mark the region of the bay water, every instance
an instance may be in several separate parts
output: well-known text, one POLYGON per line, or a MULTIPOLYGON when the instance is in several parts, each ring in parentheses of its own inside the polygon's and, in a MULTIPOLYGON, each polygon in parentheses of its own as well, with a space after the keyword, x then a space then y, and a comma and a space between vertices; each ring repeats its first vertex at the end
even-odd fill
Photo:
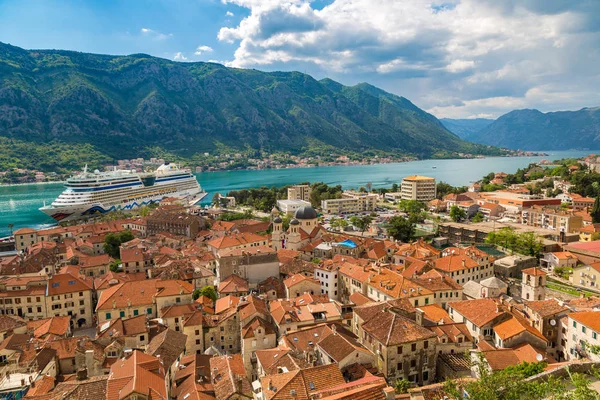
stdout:
MULTIPOLYGON (((390 187, 395 183, 400 184, 403 177, 416 174, 434 177, 438 182, 442 181, 455 186, 467 185, 480 179, 490 172, 514 173, 517 169, 545 159, 554 160, 565 158, 578 158, 588 155, 591 151, 554 151, 543 157, 492 157, 480 159, 464 159, 426 160, 402 163, 350 166, 317 167, 265 170, 248 170, 224 172, 210 172, 195 174, 201 185, 208 193, 202 204, 210 203, 214 193, 218 192, 224 195, 231 190, 261 187, 281 186, 303 182, 323 182, 329 185, 342 185, 343 189, 357 188, 370 182, 374 188, 390 187)), ((53 225, 54 221, 37 209, 50 203, 63 191, 62 183, 57 184, 0 186, 0 237, 7 236, 10 232, 7 224, 13 224, 15 229, 23 227, 39 228, 53 225)))

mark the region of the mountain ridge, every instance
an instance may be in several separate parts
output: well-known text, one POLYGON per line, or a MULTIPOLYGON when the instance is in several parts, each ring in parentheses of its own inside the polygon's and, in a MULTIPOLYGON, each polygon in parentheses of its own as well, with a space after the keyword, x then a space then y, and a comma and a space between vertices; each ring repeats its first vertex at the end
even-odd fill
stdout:
POLYGON ((512 149, 533 150, 539 150, 542 145, 544 150, 581 149, 600 149, 600 107, 586 107, 573 111, 564 111, 542 112, 536 109, 524 109, 514 110, 501 116, 489 125, 478 131, 465 136, 464 138, 478 143, 512 149))
POLYGON ((466 119, 461 119, 441 118, 440 121, 449 131, 455 134, 461 138, 461 139, 465 139, 472 136, 490 124, 495 120, 491 119, 482 118, 466 119))
POLYGON ((79 145, 92 144, 95 150, 108 157, 123 158, 147 154, 153 147, 186 157, 222 149, 253 149, 268 152, 325 152, 333 149, 358 152, 375 151, 425 157, 450 157, 460 153, 499 154, 498 150, 465 142, 445 128, 440 121, 405 98, 384 91, 366 83, 349 86, 327 79, 319 81, 308 75, 293 71, 262 72, 257 70, 229 68, 220 64, 200 62, 183 63, 141 54, 122 56, 95 54, 64 50, 27 50, 0 42, 0 137, 33 144, 50 143, 79 145))

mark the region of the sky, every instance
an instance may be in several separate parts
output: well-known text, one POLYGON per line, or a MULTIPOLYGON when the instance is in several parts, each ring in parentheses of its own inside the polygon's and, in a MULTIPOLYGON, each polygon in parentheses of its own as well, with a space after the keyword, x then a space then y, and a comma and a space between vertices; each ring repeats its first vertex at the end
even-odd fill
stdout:
POLYGON ((28 49, 63 49, 106 54, 125 54, 144 53, 183 62, 213 61, 233 67, 306 72, 318 79, 328 77, 346 85, 367 82, 404 97, 440 118, 495 118, 514 109, 536 108, 544 112, 600 106, 600 0, 313 0, 100 0, 0 0, 0 41, 28 49))

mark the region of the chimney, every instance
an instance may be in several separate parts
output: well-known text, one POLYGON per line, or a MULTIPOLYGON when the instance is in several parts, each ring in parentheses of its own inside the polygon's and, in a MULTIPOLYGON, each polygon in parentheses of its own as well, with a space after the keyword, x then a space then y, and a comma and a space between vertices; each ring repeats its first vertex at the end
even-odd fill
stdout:
POLYGON ((87 372, 93 370, 94 360, 94 350, 86 350, 85 353, 85 361, 86 377, 87 379, 87 372))
POLYGON ((416 307, 415 321, 418 325, 423 326, 424 313, 421 309, 417 308, 416 307))
POLYGON ((338 334, 337 333, 337 329, 335 324, 334 323, 331 327, 332 330, 334 335, 338 334))
POLYGON ((76 376, 77 380, 85 380, 89 377, 88 376, 87 368, 84 367, 79 369, 78 368, 76 376))

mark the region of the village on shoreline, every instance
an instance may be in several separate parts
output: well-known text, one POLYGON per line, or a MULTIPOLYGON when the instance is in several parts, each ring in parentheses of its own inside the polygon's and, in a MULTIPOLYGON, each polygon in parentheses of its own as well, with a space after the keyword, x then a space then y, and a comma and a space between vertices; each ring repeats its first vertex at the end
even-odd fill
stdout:
POLYGON ((490 382, 480 369, 486 367, 500 390, 528 391, 529 386, 556 377, 556 387, 547 389, 549 394, 573 384, 563 378, 571 369, 595 379, 588 365, 600 362, 599 324, 596 315, 600 300, 596 279, 600 262, 600 157, 591 156, 578 160, 543 161, 509 174, 497 171, 466 187, 454 187, 423 175, 408 176, 388 188, 373 188, 369 183, 355 191, 319 183, 239 190, 213 196, 211 207, 187 206, 177 198, 165 198, 159 205, 142 207, 130 213, 112 212, 48 229, 19 228, 13 232, 14 251, 0 252, 0 326, 2 330, 0 391, 25 394, 33 399, 74 376, 71 390, 115 390, 121 369, 130 380, 144 378, 149 388, 172 398, 243 398, 270 399, 303 388, 324 398, 424 398, 440 391, 475 393, 490 382), (146 363, 161 366, 145 371, 146 363), (329 378, 316 384, 317 375, 329 378))

